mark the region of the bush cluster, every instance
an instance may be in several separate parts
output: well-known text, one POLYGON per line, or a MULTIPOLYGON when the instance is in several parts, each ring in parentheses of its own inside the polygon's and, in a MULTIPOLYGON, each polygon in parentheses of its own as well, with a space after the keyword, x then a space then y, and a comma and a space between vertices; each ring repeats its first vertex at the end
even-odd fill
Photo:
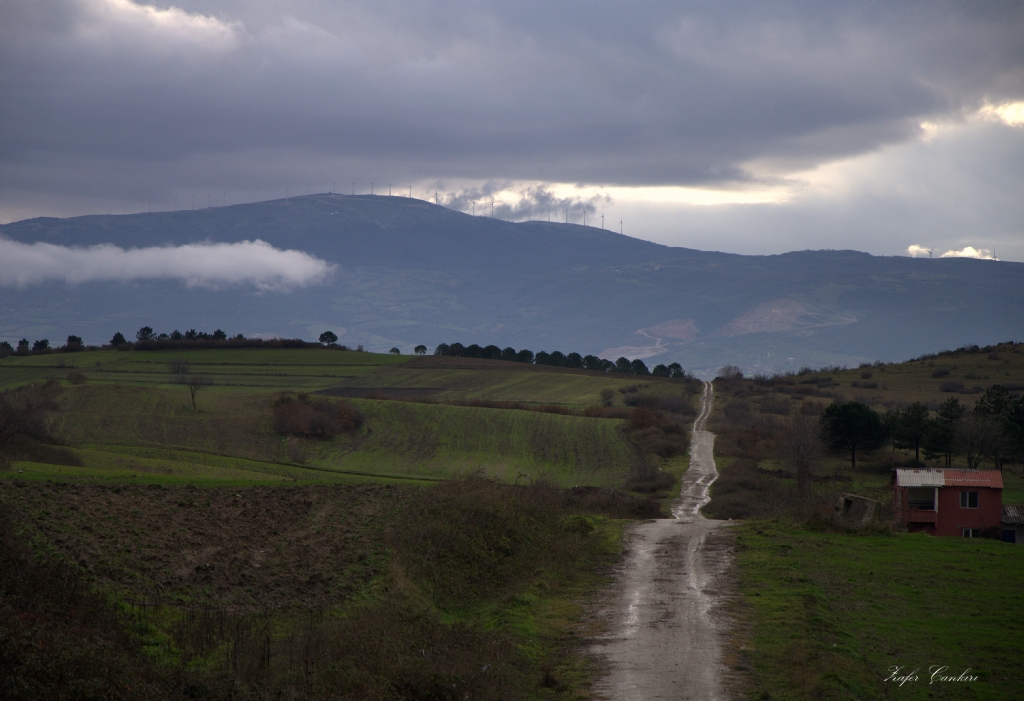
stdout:
POLYGON ((326 399, 302 394, 295 396, 285 394, 276 399, 273 406, 273 428, 279 435, 324 440, 328 440, 339 434, 354 431, 363 426, 363 417, 355 408, 343 401, 330 401, 326 399))

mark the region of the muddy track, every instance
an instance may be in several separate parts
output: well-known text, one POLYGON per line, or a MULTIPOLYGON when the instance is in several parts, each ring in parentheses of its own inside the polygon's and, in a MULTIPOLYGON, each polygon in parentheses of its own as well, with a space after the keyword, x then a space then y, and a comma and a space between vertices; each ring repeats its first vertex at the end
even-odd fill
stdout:
POLYGON ((705 431, 714 396, 711 383, 705 383, 701 411, 693 426, 690 467, 684 476, 680 497, 672 506, 673 519, 659 519, 634 526, 627 534, 627 552, 613 588, 603 597, 599 613, 606 631, 593 645, 593 652, 605 660, 607 672, 594 687, 596 697, 613 701, 651 701, 658 699, 711 701, 731 698, 723 650, 727 637, 727 623, 718 612, 731 589, 726 573, 732 559, 732 538, 726 526, 730 522, 705 519, 698 510, 709 501, 709 487, 717 476, 713 455, 714 434, 705 431))

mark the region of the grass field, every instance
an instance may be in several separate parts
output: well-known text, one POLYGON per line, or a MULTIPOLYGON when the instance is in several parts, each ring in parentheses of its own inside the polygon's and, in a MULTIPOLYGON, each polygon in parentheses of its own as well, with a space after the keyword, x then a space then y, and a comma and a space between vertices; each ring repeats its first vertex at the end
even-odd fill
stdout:
POLYGON ((214 383, 209 392, 241 391, 312 390, 352 381, 379 368, 409 362, 410 356, 312 349, 209 349, 180 351, 95 351, 18 357, 12 356, 0 361, 0 389, 53 379, 64 380, 70 372, 82 372, 90 383, 113 384, 153 387, 169 386, 172 382, 170 363, 187 362, 194 371, 210 378, 214 383))
MULTIPOLYGON (((718 383, 712 430, 717 430, 716 459, 722 476, 715 482, 707 512, 717 517, 751 518, 738 530, 736 570, 741 594, 736 609, 743 624, 738 638, 744 666, 751 671, 751 698, 799 700, 910 699, 1017 699, 1024 675, 1024 645, 1021 641, 1024 599, 1016 583, 1024 580, 1024 548, 984 539, 939 538, 886 531, 892 511, 891 469, 913 465, 914 452, 886 447, 859 457, 856 471, 845 454, 823 454, 815 463, 811 496, 798 497, 792 467, 781 458, 780 442, 788 420, 801 414, 814 416, 831 401, 862 401, 880 413, 919 401, 934 409, 950 395, 971 406, 991 384, 1005 384, 1014 392, 1024 387, 1024 346, 1007 345, 982 352, 961 352, 899 364, 814 372, 770 380, 759 378, 718 383), (848 492, 879 500, 883 521, 873 534, 854 534, 824 525, 839 494, 848 492), (949 668, 937 676, 956 676, 970 668, 977 681, 931 681, 934 666, 949 668), (942 391, 941 382, 959 382, 963 391, 942 391), (907 681, 888 680, 896 666, 907 681)), ((1003 466, 1003 503, 1024 503, 1024 467, 1018 463, 1003 466)), ((922 460, 929 467, 944 467, 943 460, 922 460)), ((953 467, 967 467, 959 457, 953 467)))
POLYGON ((856 535, 818 530, 777 522, 752 521, 743 525, 737 537, 739 585, 750 628, 746 660, 754 669, 758 699, 884 699, 1018 699, 1024 677, 1024 594, 1019 587, 1024 571, 1024 549, 995 541, 929 537, 925 535, 856 535), (969 669, 977 682, 932 681, 929 668, 947 667, 939 676, 955 676, 969 669), (888 680, 894 667, 901 667, 900 677, 917 670, 918 679, 902 684, 888 680))
POLYGON ((579 408, 607 403, 602 391, 621 407, 627 392, 641 385, 647 395, 678 395, 687 391, 678 382, 472 359, 403 356, 313 349, 219 349, 182 351, 102 351, 7 358, 0 362, 0 388, 56 380, 64 386, 52 424, 53 436, 68 445, 84 465, 54 467, 28 461, 15 466, 25 478, 131 479, 137 482, 227 484, 275 483, 283 480, 334 482, 355 477, 427 481, 477 471, 508 480, 546 478, 563 485, 619 486, 637 460, 636 448, 621 431, 622 421, 497 408, 451 406, 445 402, 481 400, 579 408), (315 392, 346 397, 366 418, 365 426, 356 433, 325 442, 281 438, 270 429, 271 403, 284 391, 315 392), (196 412, 185 387, 175 382, 171 366, 181 362, 212 382, 198 393, 196 412), (69 373, 81 373, 77 385, 67 382, 69 373), (418 401, 388 401, 387 396, 418 401))
POLYGON ((603 581, 602 570, 617 557, 623 520, 656 514, 655 504, 596 492, 574 494, 548 485, 511 485, 474 477, 423 488, 374 484, 240 487, 93 484, 7 480, 0 482, 0 655, 11 674, 0 677, 0 696, 15 699, 47 698, 52 689, 103 690, 99 695, 81 690, 74 698, 281 698, 374 700, 437 699, 581 699, 592 669, 577 649, 573 631, 586 595, 603 581))

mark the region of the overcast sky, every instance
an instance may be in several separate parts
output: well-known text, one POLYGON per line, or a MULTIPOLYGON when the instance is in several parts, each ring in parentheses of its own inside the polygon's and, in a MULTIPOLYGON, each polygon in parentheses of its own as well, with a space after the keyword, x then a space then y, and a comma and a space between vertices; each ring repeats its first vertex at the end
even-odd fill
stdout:
POLYGON ((0 223, 36 216, 155 210, 254 200, 312 191, 388 191, 434 198, 479 214, 495 199, 499 212, 517 216, 587 219, 631 235, 670 244, 743 253, 774 253, 807 248, 847 248, 904 256, 911 245, 1024 260, 1024 3, 538 2, 169 2, 10 0, 0 3, 0 223))

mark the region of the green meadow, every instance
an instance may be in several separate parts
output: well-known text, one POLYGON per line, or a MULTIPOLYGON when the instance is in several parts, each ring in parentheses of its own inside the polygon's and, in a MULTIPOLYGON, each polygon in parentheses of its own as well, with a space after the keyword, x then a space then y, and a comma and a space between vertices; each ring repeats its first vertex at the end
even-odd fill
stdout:
POLYGON ((783 700, 966 699, 1018 700, 1024 671, 1024 595, 1019 586, 1024 569, 1024 549, 985 539, 936 538, 921 534, 856 535, 778 522, 750 521, 742 526, 737 536, 737 569, 741 599, 738 615, 747 627, 740 655, 754 673, 757 698, 783 700), (976 681, 950 681, 968 669, 976 681))
MULTIPOLYGON (((716 431, 716 460, 720 473, 706 511, 717 517, 748 518, 736 535, 738 594, 732 612, 739 624, 734 646, 738 665, 747 671, 749 696, 754 699, 848 701, 874 699, 1017 699, 1024 676, 1024 597, 1018 584, 1024 580, 1024 548, 995 540, 932 537, 891 531, 893 468, 913 466, 914 452, 889 445, 859 456, 856 470, 845 453, 823 453, 815 462, 811 495, 798 498, 794 472, 779 447, 788 421, 798 415, 815 417, 830 401, 862 401, 880 413, 920 401, 933 409, 953 395, 970 408, 993 383, 1018 391, 1024 383, 1024 346, 1006 343, 991 350, 951 353, 895 364, 806 372, 771 383, 757 378, 718 383, 712 429, 716 431), (880 501, 881 523, 869 533, 851 533, 828 522, 831 510, 841 492, 867 496, 880 501), (969 668, 975 680, 951 681, 969 668)), ((1003 466, 1003 504, 1024 503, 1024 466, 1010 461, 1003 466)), ((923 467, 944 467, 944 458, 921 455, 923 467)), ((954 455, 953 467, 966 468, 964 458, 954 455)), ((991 459, 980 466, 992 470, 991 459)))
POLYGON ((587 600, 619 553, 622 529, 629 520, 656 516, 678 487, 665 483, 654 499, 621 491, 640 461, 680 476, 686 457, 659 458, 626 430, 627 397, 643 395, 693 402, 691 383, 458 358, 413 357, 312 348, 167 351, 98 351, 8 357, 0 361, 0 390, 33 391, 47 404, 47 440, 15 445, 0 484, 0 658, 14 660, 23 698, 35 698, 53 677, 108 690, 116 698, 237 698, 241 688, 250 698, 453 699, 583 699, 596 668, 580 649, 577 630, 587 600), (358 427, 325 440, 284 435, 274 429, 274 402, 303 395, 353 407, 363 419, 358 427), (206 381, 194 398, 180 379, 198 375, 206 381))
MULTIPOLYGON (((621 404, 623 394, 615 390, 637 386, 637 378, 456 358, 415 357, 314 349, 219 349, 186 351, 100 351, 7 358, 0 362, 0 388, 55 381, 61 384, 57 411, 52 413, 51 435, 77 456, 82 465, 46 465, 40 460, 19 460, 11 477, 105 480, 128 479, 139 482, 226 484, 345 481, 353 477, 428 482, 478 471, 506 481, 546 479, 563 486, 620 487, 637 458, 637 449, 621 431, 623 421, 519 409, 452 405, 476 400, 580 408, 602 404, 602 390, 621 404), (272 401, 288 391, 342 396, 366 418, 360 430, 325 441, 282 438, 271 429, 272 401), (210 383, 197 393, 195 411, 186 387, 175 382, 172 366, 183 363, 210 383)), ((643 378, 646 393, 680 394, 678 384, 657 378, 643 378)))

